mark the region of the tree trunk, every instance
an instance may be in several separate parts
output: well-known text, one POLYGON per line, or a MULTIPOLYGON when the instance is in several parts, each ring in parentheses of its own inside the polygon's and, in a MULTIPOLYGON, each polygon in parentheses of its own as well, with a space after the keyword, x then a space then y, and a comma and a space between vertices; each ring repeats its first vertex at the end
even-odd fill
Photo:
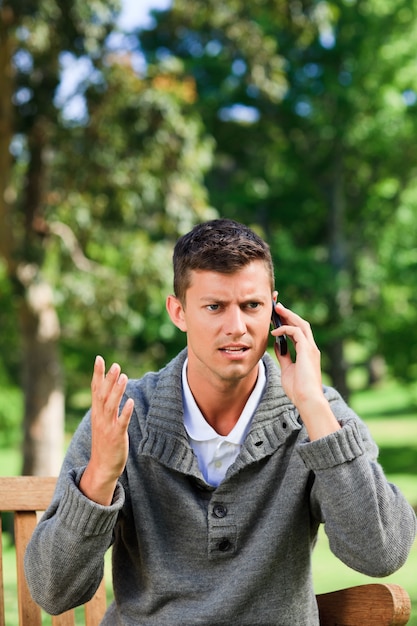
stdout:
POLYGON ((27 475, 57 475, 61 466, 64 447, 64 398, 59 353, 59 344, 60 330, 59 321, 54 308, 52 291, 47 284, 33 282, 26 288, 26 299, 22 302, 21 315, 21 322, 23 346, 23 382, 25 401, 23 460, 22 474, 27 475))
POLYGON ((44 256, 43 241, 46 231, 43 213, 46 172, 44 154, 47 143, 47 124, 42 118, 38 118, 33 125, 28 137, 30 159, 27 172, 24 199, 24 244, 22 253, 25 257, 19 265, 17 272, 18 279, 25 291, 21 306, 21 321, 23 353, 22 371, 25 400, 23 462, 23 473, 31 475, 57 475, 62 461, 64 438, 64 400, 59 351, 60 326, 53 300, 52 288, 42 279, 41 265, 44 256))
POLYGON ((10 145, 13 135, 13 108, 12 104, 13 88, 13 81, 12 60, 14 49, 14 42, 10 34, 10 23, 14 21, 10 7, 0 7, 0 136, 0 255, 6 263, 9 273, 14 273, 14 260, 12 252, 13 244, 13 236, 11 222, 10 200, 12 199, 13 193, 10 187, 12 160, 10 150, 10 145))
POLYGON ((349 394, 347 379, 347 365, 344 355, 343 321, 351 314, 351 296, 349 284, 347 244, 345 229, 345 202, 343 172, 343 158, 340 148, 335 155, 333 175, 328 196, 329 204, 329 234, 328 238, 329 244, 329 259, 333 272, 335 284, 334 298, 329 307, 331 325, 335 328, 336 332, 328 347, 330 362, 329 372, 333 384, 347 401, 349 394))
POLYGON ((329 343, 327 350, 331 365, 330 366, 330 374, 333 386, 337 389, 346 402, 349 400, 350 391, 347 382, 347 364, 344 357, 344 341, 337 339, 329 343))
MULTIPOLYGON (((13 108, 12 104, 14 85, 12 58, 15 46, 13 30, 16 25, 12 7, 0 7, 0 137, 0 257, 4 262, 19 305, 20 315, 21 344, 23 389, 25 400, 25 412, 23 424, 23 474, 56 475, 59 471, 63 456, 64 442, 64 401, 59 351, 60 328, 53 302, 52 289, 40 279, 43 254, 42 245, 42 215, 45 172, 43 155, 46 139, 43 121, 34 123, 29 141, 30 158, 26 178, 26 187, 23 197, 19 199, 24 216, 15 230, 11 214, 18 195, 12 185, 12 161, 9 149, 14 132, 13 108)), ((16 222, 20 217, 16 212, 16 222)))

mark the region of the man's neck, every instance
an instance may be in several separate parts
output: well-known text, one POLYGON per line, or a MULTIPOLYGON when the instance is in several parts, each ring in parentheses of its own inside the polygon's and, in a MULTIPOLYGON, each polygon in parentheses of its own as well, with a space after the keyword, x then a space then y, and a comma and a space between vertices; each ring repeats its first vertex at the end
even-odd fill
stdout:
POLYGON ((220 435, 225 436, 229 434, 236 424, 256 384, 258 373, 258 368, 255 368, 253 374, 239 381, 229 382, 220 382, 216 385, 214 385, 206 379, 194 375, 189 370, 187 373, 187 378, 190 389, 197 404, 207 423, 220 435))

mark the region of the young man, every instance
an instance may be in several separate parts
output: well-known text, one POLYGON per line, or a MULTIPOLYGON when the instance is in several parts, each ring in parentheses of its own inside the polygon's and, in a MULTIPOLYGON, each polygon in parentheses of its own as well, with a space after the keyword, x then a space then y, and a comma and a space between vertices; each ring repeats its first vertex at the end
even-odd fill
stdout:
POLYGON ((247 227, 229 220, 215 220, 197 226, 177 242, 174 253, 174 294, 167 297, 167 309, 174 324, 187 334, 187 348, 162 370, 129 382, 116 363, 106 373, 103 358, 96 359, 92 381, 92 407, 77 430, 67 454, 53 501, 33 536, 26 555, 26 573, 33 596, 49 613, 61 612, 90 598, 101 580, 105 553, 112 543, 114 600, 102 623, 108 626, 217 626, 315 626, 319 623, 311 576, 310 556, 319 525, 324 523, 333 552, 350 567, 375 577, 390 574, 404 563, 415 537, 416 521, 412 509, 395 487, 388 483, 376 460, 377 449, 362 421, 350 410, 335 390, 321 386, 320 356, 308 323, 280 304, 274 304, 284 325, 271 332, 277 337, 285 335, 295 344, 296 362, 275 348, 280 367, 266 353, 273 300, 276 296, 270 248, 247 227))

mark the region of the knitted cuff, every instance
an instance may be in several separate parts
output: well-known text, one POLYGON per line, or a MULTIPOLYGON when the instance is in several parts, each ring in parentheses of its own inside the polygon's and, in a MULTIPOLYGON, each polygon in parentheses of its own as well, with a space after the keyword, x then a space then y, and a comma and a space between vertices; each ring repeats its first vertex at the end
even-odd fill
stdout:
POLYGON ((125 496, 124 491, 120 483, 117 484, 112 503, 110 506, 104 506, 94 502, 87 498, 78 488, 79 481, 84 470, 74 470, 69 473, 68 477, 69 479, 64 493, 60 501, 57 512, 59 516, 70 529, 76 529, 78 533, 88 536, 101 535, 112 531, 115 525, 120 510, 124 503, 125 496))
POLYGON ((348 419, 341 423, 342 428, 336 432, 314 441, 304 441, 299 445, 298 450, 307 468, 313 471, 317 471, 326 469, 351 461, 365 453, 365 447, 356 422, 352 419, 348 419))

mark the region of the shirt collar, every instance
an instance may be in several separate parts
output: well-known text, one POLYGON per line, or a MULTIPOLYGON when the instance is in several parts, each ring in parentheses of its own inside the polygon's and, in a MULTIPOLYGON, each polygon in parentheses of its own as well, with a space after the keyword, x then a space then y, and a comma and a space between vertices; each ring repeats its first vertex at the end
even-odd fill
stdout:
MULTIPOLYGON (((183 364, 182 375, 182 386, 184 410, 184 425, 190 438, 196 441, 209 441, 220 437, 218 433, 208 424, 201 412, 193 396, 188 384, 187 375, 188 358, 183 364)), ((237 422, 232 430, 228 435, 220 438, 231 443, 239 444, 243 443, 247 433, 253 416, 261 398, 265 386, 266 380, 265 367, 261 359, 258 366, 258 375, 256 384, 237 422)))

